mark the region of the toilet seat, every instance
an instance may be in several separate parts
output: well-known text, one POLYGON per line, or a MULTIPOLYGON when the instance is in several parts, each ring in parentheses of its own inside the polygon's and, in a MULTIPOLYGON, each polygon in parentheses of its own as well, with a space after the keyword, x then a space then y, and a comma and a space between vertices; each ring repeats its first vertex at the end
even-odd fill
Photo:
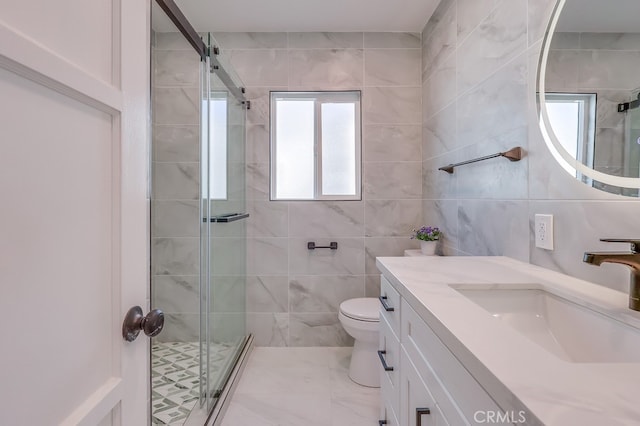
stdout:
POLYGON ((340 312, 345 316, 354 320, 366 322, 379 322, 379 303, 377 298, 355 298, 342 302, 340 305, 340 312))

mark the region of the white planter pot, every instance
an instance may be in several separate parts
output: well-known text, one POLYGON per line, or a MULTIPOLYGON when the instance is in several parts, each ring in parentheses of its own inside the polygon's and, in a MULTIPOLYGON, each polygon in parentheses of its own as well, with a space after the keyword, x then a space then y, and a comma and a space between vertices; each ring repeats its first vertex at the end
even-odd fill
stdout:
POLYGON ((428 255, 432 256, 435 255, 437 245, 438 241, 420 241, 422 255, 428 255))

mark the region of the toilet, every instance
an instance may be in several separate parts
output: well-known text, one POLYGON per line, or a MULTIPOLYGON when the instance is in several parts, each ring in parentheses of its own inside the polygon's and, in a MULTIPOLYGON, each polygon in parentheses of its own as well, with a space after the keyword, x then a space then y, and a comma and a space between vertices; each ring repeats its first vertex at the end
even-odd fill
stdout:
POLYGON ((349 370, 349 377, 358 384, 369 387, 379 387, 379 361, 377 353, 379 337, 379 302, 377 298, 353 298, 340 303, 339 319, 346 332, 355 339, 349 370))

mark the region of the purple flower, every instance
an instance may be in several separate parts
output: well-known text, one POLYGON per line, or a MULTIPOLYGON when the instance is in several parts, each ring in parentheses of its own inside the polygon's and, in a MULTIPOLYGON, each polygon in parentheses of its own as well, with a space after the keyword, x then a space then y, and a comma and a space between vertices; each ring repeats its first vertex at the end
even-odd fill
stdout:
POLYGON ((417 230, 413 229, 414 235, 410 238, 425 241, 435 241, 439 239, 442 234, 438 227, 424 226, 417 230))

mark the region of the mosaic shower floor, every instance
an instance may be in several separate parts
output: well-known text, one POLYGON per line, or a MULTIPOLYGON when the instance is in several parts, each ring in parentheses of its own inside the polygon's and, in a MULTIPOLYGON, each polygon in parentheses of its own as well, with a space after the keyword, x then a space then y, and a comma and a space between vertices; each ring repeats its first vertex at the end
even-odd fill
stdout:
MULTIPOLYGON (((176 426, 183 425, 198 402, 199 398, 199 379, 200 369, 199 354, 200 350, 197 342, 159 342, 152 345, 152 372, 152 425, 169 425, 176 426)), ((230 357, 235 353, 236 345, 217 344, 213 349, 210 357, 211 361, 211 377, 215 377, 217 372, 227 367, 230 357)))
POLYGON ((182 425, 199 399, 199 376, 200 372, 199 353, 199 343, 181 342, 167 342, 165 343, 155 343, 152 347, 152 425, 182 425))

